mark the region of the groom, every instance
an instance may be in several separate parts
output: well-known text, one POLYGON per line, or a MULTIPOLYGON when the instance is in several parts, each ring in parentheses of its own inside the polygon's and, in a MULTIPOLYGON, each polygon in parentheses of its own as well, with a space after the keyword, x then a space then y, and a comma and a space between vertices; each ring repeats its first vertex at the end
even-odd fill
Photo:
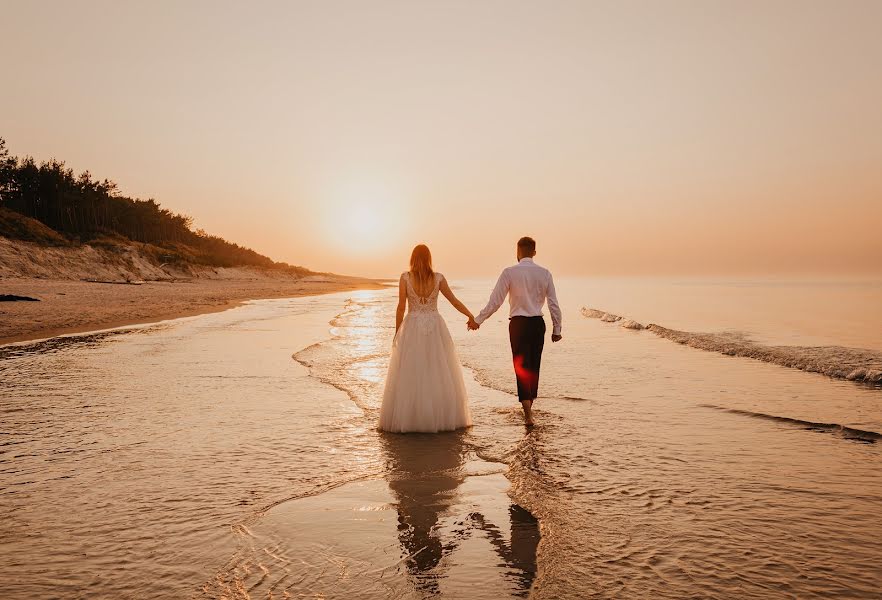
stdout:
POLYGON ((561 341, 561 313, 551 273, 533 262, 536 244, 531 237, 522 237, 517 244, 517 254, 518 264, 507 268, 502 272, 486 306, 478 316, 468 322, 469 330, 477 330, 483 322, 499 309, 507 295, 509 296, 510 312, 509 332, 519 399, 523 407, 526 426, 533 426, 532 405, 538 394, 538 381, 546 327, 541 311, 543 304, 547 302, 553 325, 552 342, 561 341))

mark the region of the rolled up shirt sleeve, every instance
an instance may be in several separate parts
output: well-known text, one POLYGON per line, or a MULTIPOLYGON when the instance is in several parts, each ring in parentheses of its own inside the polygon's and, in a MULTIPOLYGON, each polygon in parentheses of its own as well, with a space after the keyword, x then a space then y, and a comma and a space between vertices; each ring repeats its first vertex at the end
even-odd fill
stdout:
POLYGON ((509 290, 509 279, 507 274, 504 270, 499 278, 486 306, 474 320, 479 324, 481 324, 501 307, 509 290))
POLYGON ((549 272, 548 279, 548 284, 546 296, 546 300, 551 317, 553 326, 552 333, 554 335, 560 335, 562 328, 562 312, 557 297, 552 275, 549 272))

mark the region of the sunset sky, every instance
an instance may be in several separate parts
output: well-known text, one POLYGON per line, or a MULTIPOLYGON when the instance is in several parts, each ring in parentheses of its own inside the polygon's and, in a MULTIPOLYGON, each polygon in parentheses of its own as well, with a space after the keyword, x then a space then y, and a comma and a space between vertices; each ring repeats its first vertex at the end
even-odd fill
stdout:
POLYGON ((877 1, 413 2, 28 2, 0 0, 0 50, 3 56, 0 131, 13 155, 64 159, 73 169, 116 181, 127 195, 149 198, 194 217, 197 226, 275 258, 321 270, 387 277, 404 269, 413 243, 429 243, 438 269, 452 276, 488 276, 513 259, 515 239, 528 233, 539 240, 539 261, 563 275, 822 273, 882 273, 882 2, 877 1))

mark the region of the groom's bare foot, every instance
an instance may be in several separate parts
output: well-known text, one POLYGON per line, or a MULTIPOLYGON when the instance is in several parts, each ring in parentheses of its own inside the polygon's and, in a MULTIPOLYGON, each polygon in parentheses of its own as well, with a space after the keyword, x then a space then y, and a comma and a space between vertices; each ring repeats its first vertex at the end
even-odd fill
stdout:
POLYGON ((535 424, 533 419, 532 410, 532 400, 525 400, 521 402, 524 411, 525 423, 526 427, 531 427, 535 424))

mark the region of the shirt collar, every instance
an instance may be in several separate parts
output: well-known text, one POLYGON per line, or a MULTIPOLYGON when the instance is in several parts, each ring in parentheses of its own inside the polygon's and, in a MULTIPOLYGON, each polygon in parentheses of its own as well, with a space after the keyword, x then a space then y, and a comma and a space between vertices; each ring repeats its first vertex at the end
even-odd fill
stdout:
POLYGON ((527 262, 532 263, 534 262, 532 258, 533 257, 525 257, 521 259, 520 258, 519 263, 527 262))

